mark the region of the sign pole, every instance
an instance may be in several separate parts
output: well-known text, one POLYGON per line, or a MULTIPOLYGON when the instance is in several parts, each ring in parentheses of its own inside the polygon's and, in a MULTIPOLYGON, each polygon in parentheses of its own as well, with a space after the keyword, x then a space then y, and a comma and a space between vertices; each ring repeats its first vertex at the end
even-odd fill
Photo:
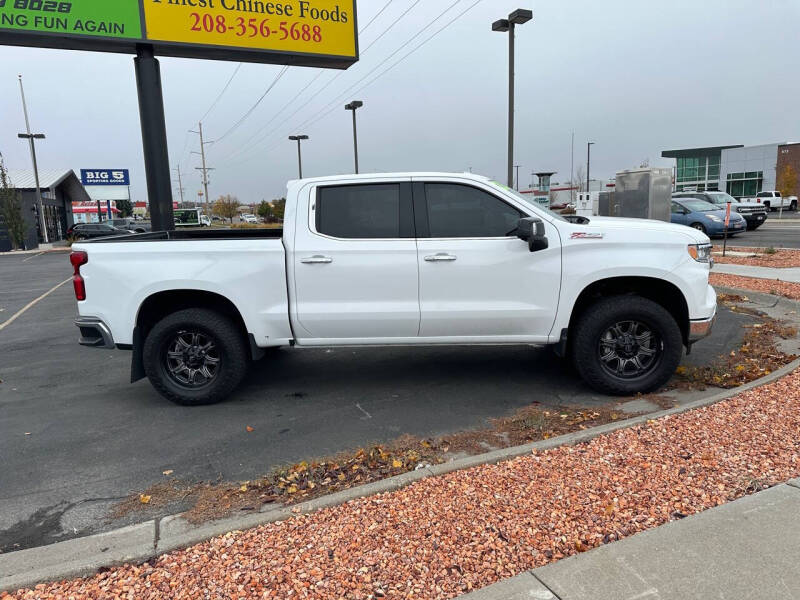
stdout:
POLYGON ((724 224, 724 235, 723 252, 722 256, 725 257, 726 255, 726 251, 728 232, 731 210, 731 203, 727 202, 726 210, 726 214, 724 224))
POLYGON ((159 61, 155 58, 153 46, 143 44, 137 46, 137 56, 134 60, 135 66, 145 166, 152 227, 152 231, 175 230, 172 202, 171 173, 168 154, 166 128, 159 61))

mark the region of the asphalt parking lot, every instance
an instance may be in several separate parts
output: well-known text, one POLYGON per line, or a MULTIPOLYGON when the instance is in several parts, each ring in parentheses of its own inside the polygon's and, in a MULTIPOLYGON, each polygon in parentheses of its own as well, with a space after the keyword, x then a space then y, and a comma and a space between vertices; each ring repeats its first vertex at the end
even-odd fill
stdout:
MULTIPOLYGON (((432 436, 483 425, 487 418, 504 415, 533 401, 546 405, 599 405, 612 401, 587 389, 568 364, 546 350, 527 346, 284 350, 255 364, 241 389, 227 402, 215 406, 192 408, 175 406, 158 395, 146 380, 129 385, 129 353, 80 347, 72 320, 76 312, 71 284, 62 285, 3 328, 3 323, 30 302, 69 278, 71 272, 66 253, 40 255, 0 256, 0 492, 0 551, 39 545, 120 525, 107 520, 108 509, 121 498, 164 479, 162 472, 171 469, 176 477, 192 480, 243 480, 263 475, 274 466, 391 439, 404 433, 432 436)), ((753 317, 722 310, 713 335, 697 346, 687 361, 700 365, 738 345, 743 335, 741 326, 753 317)))

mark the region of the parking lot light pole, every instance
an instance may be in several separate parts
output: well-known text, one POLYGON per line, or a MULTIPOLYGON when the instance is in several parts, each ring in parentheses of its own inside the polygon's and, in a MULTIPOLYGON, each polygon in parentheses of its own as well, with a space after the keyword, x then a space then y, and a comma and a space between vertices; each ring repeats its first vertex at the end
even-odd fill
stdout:
POLYGON ((301 145, 301 140, 308 140, 310 136, 304 135, 292 135, 294 136, 289 136, 289 140, 297 142, 298 158, 298 165, 299 179, 303 179, 302 170, 301 145))
POLYGON ((526 23, 533 18, 533 14, 531 10, 521 9, 517 9, 510 14, 507 19, 501 19, 492 23, 492 31, 504 32, 508 32, 509 36, 509 91, 508 98, 509 102, 508 117, 508 150, 507 183, 508 187, 513 188, 514 186, 513 178, 514 130, 514 94, 515 90, 514 79, 515 71, 514 67, 515 63, 515 26, 526 23))
POLYGON ((363 102, 355 100, 346 105, 344 109, 352 111, 353 128, 354 150, 355 170, 355 174, 359 174, 358 151, 357 134, 356 113, 357 109, 363 107, 363 102))
POLYGON ((590 160, 591 146, 594 145, 594 142, 587 142, 587 180, 586 191, 587 195, 590 191, 589 189, 590 175, 590 160))
POLYGON ((35 134, 31 133, 29 119, 23 85, 22 79, 22 75, 18 75, 26 127, 26 133, 22 133, 18 134, 19 139, 28 139, 31 155, 34 175, 38 216, 43 242, 48 244, 49 240, 43 209, 43 206, 35 147, 35 140, 40 139, 45 139, 45 134, 35 134))

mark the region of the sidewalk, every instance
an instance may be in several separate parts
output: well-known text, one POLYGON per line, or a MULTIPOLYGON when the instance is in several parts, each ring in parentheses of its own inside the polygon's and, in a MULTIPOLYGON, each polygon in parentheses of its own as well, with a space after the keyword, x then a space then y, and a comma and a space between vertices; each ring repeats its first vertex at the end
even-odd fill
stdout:
POLYGON ((800 283, 800 267, 790 268, 777 268, 715 263, 712 273, 718 273, 774 280, 778 279, 782 281, 796 283, 800 283))
POLYGON ((797 566, 800 555, 800 478, 790 482, 631 537, 524 573, 516 577, 461 597, 465 600, 514 600, 526 598, 541 600, 687 600, 713 598, 791 600, 800 598, 800 570, 797 566))

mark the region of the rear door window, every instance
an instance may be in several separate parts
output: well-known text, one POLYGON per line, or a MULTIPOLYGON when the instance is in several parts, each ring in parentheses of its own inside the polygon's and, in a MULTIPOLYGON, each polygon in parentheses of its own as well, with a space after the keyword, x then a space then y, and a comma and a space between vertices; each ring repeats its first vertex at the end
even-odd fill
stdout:
POLYGON ((315 211, 316 232, 333 237, 348 239, 392 239, 413 237, 413 216, 411 203, 410 184, 391 183, 387 184, 366 184, 323 187, 318 190, 315 211))

